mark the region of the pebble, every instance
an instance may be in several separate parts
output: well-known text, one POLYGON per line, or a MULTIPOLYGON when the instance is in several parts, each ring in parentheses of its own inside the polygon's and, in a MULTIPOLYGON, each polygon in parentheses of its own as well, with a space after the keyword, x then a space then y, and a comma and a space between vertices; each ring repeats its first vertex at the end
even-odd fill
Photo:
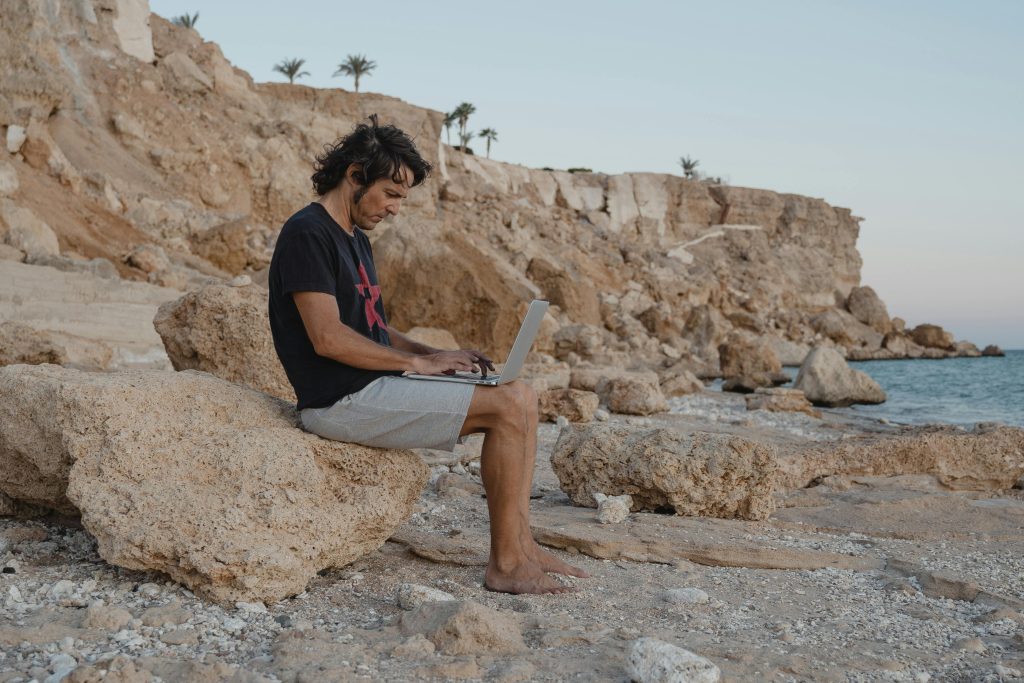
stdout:
POLYGON ((598 505, 597 510, 597 519, 602 524, 611 524, 624 522, 629 516, 632 503, 632 499, 630 495, 612 496, 608 496, 597 491, 593 496, 598 505))
POLYGON ((74 583, 68 580, 59 580, 54 584, 50 590, 50 597, 56 600, 69 597, 74 594, 75 588, 74 583))
POLYGON ((607 410, 599 408, 595 412, 593 416, 595 420, 600 421, 606 421, 610 418, 610 414, 607 410))
POLYGON ((678 604, 705 604, 709 602, 709 597, 707 593, 699 588, 689 587, 668 589, 662 596, 666 602, 678 604))
POLYGON ((235 632, 242 630, 246 626, 246 622, 242 619, 235 617, 227 617, 222 620, 221 624, 226 631, 235 632))
POLYGON ((263 614, 267 613, 267 608, 263 602, 248 602, 240 601, 235 603, 237 609, 243 612, 255 614, 263 614))
POLYGON ((252 280, 250 276, 245 274, 241 274, 233 278, 228 284, 232 287, 240 287, 247 286, 252 284, 252 280))
POLYGON ((683 648, 652 638, 640 638, 633 643, 628 658, 627 672, 635 683, 719 683, 721 676, 719 668, 709 660, 683 648))
POLYGON ((440 602, 457 600, 454 596, 441 590, 417 584, 405 583, 399 585, 396 594, 396 602, 403 609, 408 610, 412 610, 428 602, 440 602))
POLYGON ((555 423, 557 427, 561 429, 566 427, 570 424, 569 420, 565 417, 560 415, 556 417, 555 423))

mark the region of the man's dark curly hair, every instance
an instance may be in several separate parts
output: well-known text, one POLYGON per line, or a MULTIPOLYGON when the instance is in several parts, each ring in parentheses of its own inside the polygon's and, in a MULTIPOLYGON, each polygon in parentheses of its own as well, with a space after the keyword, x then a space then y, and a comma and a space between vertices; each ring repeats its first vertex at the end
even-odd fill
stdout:
POLYGON ((339 185, 351 163, 361 164, 362 170, 354 175, 354 179, 362 185, 355 198, 357 203, 373 183, 380 179, 389 177, 397 183, 403 183, 401 171, 403 165, 408 167, 413 175, 413 187, 424 181, 432 169, 431 164, 422 158, 411 139, 404 131, 393 125, 379 126, 377 114, 371 114, 369 118, 370 123, 358 123, 351 132, 331 145, 325 146, 323 153, 317 156, 314 172, 311 179, 318 195, 322 196, 339 185))

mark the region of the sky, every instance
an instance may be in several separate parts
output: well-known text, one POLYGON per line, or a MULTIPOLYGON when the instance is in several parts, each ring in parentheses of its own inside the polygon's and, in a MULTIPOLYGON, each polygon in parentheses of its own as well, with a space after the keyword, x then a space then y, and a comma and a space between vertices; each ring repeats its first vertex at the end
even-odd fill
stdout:
POLYGON ((496 128, 492 158, 533 167, 585 167, 608 173, 643 171, 681 174, 679 156, 698 158, 701 170, 737 185, 820 197, 863 218, 858 246, 864 261, 862 282, 878 291, 891 313, 912 324, 939 323, 962 339, 1024 349, 1024 40, 1024 3, 1015 0, 862 2, 810 1, 629 2, 520 0, 516 3, 366 2, 150 0, 152 10, 166 18, 199 11, 198 32, 220 45, 226 57, 261 82, 285 80, 271 68, 285 58, 304 58, 309 75, 298 82, 317 87, 352 87, 352 78, 331 76, 348 54, 363 54, 378 64, 361 82, 361 90, 393 95, 416 105, 447 112, 465 100, 477 106, 469 129, 496 128))

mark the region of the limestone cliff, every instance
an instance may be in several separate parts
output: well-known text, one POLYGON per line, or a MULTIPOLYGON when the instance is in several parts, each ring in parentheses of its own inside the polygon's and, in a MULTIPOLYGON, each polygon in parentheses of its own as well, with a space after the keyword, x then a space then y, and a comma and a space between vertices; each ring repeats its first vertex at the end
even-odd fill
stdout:
POLYGON ((145 0, 8 0, 0 13, 0 125, 9 155, 1 154, 0 197, 0 257, 75 269, 95 258, 111 260, 120 276, 182 290, 247 271, 259 282, 282 220, 313 198, 309 166, 318 151, 372 112, 408 131, 437 170, 431 179, 411 194, 400 216, 375 230, 374 243, 393 325, 449 327, 460 343, 503 353, 518 325, 521 308, 530 297, 545 296, 554 304, 540 347, 568 360, 658 366, 681 362, 708 376, 718 373, 718 346, 735 336, 768 338, 784 361, 797 362, 813 343, 827 343, 856 358, 970 353, 970 345, 924 348, 859 285, 858 218, 817 198, 697 182, 666 174, 573 174, 530 169, 467 155, 441 144, 441 114, 387 96, 284 84, 258 84, 226 60, 218 46, 149 12, 145 0))

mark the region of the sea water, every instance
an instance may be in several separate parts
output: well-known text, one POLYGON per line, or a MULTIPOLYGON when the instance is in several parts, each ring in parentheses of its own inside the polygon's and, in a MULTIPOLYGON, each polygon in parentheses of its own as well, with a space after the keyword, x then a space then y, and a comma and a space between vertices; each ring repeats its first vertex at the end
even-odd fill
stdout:
POLYGON ((866 373, 878 382, 887 394, 887 402, 877 405, 858 405, 845 409, 859 414, 888 419, 893 422, 907 424, 942 423, 970 425, 980 422, 1001 422, 1009 425, 1024 426, 1024 350, 1009 350, 1004 357, 958 358, 935 360, 895 360, 850 362, 850 366, 866 373))

